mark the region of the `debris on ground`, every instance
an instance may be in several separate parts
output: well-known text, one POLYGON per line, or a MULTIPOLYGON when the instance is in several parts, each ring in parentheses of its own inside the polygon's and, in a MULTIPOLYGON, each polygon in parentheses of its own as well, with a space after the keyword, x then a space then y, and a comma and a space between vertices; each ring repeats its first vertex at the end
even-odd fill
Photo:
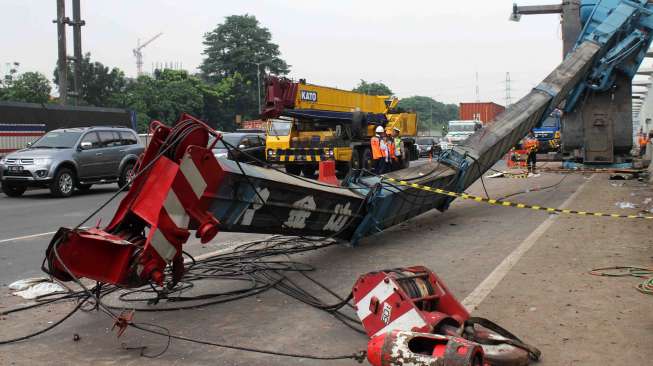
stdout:
POLYGON ((49 279, 41 277, 31 278, 17 281, 9 285, 9 289, 16 291, 11 294, 21 297, 28 300, 32 300, 42 296, 66 292, 66 290, 60 285, 49 280, 49 279))
POLYGON ((532 175, 532 174, 525 171, 499 171, 495 173, 485 176, 485 177, 490 179, 493 178, 527 178, 532 176, 537 177, 535 176, 539 176, 539 174, 535 175, 532 175))
POLYGON ((499 172, 489 175, 487 175, 486 178, 499 178, 504 177, 505 173, 506 172, 499 172))
POLYGON ((22 291, 27 289, 39 283, 46 282, 50 280, 46 277, 32 277, 34 278, 29 278, 21 280, 16 281, 10 284, 9 287, 10 290, 18 291, 22 291))
POLYGON ((634 209, 638 206, 630 202, 624 201, 620 202, 615 203, 616 206, 621 209, 634 209))
POLYGON ((609 180, 631 180, 635 178, 634 174, 624 173, 616 173, 611 175, 610 176, 609 180))

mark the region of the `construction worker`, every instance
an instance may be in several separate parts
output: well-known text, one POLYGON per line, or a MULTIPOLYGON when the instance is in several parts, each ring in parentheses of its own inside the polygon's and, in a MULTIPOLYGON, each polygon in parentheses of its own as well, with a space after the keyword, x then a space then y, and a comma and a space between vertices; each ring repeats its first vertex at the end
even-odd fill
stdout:
POLYGON ((399 135, 401 131, 398 127, 394 127, 392 131, 392 135, 393 139, 394 147, 393 162, 395 166, 395 170, 399 169, 401 167, 402 153, 401 147, 402 141, 400 136, 399 135))
POLYGON ((388 149, 388 157, 386 167, 386 172, 392 171, 395 170, 395 166, 394 161, 396 159, 394 155, 396 146, 395 148, 394 140, 392 137, 392 132, 388 133, 386 133, 385 141, 387 145, 388 149))
POLYGON ((646 151, 646 147, 649 141, 649 139, 647 135, 642 131, 640 131, 638 141, 640 157, 644 155, 646 151))
POLYGON ((527 166, 529 173, 536 174, 536 166, 537 152, 539 148, 539 141, 535 137, 533 131, 530 131, 524 141, 524 149, 528 151, 527 166))
POLYGON ((375 136, 372 137, 371 140, 372 160, 373 159, 372 169, 375 174, 382 174, 379 171, 381 167, 381 163, 383 156, 381 149, 381 140, 383 139, 384 131, 382 126, 378 126, 375 130, 375 136))
POLYGON ((391 170, 390 155, 390 147, 391 143, 388 135, 384 133, 380 141, 380 147, 382 154, 382 156, 377 174, 385 174, 391 170))

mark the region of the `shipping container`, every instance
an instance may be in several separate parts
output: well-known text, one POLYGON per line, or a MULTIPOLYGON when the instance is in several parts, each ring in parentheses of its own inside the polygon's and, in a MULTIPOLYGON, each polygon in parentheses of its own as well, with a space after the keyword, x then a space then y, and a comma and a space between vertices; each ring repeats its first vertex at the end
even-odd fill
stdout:
POLYGON ((476 103, 460 103, 459 112, 459 120, 476 120, 481 121, 484 125, 494 121, 498 115, 504 111, 505 107, 492 102, 480 102, 476 103))

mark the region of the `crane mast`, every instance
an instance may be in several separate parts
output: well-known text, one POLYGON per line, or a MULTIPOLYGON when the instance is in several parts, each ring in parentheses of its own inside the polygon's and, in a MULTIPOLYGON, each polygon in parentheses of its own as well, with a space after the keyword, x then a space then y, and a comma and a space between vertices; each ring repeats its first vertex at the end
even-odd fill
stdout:
POLYGON ((138 39, 136 48, 133 49, 133 53, 136 58, 137 76, 141 76, 143 73, 143 58, 142 49, 144 48, 158 38, 164 33, 160 32, 142 44, 140 43, 140 39, 138 39))

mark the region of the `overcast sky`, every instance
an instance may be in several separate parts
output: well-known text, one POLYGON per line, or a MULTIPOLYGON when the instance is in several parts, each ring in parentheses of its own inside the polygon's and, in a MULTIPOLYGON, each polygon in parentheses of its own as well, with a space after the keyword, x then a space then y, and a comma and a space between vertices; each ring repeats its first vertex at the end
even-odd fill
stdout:
MULTIPOLYGON (((513 0, 406 0, 402 1, 366 0, 295 1, 287 0, 185 0, 82 0, 82 16, 87 25, 83 29, 83 53, 91 52, 93 60, 121 68, 129 77, 136 74, 135 59, 132 53, 138 39, 145 40, 159 32, 165 34, 143 50, 145 70, 150 71, 155 62, 181 62, 186 70, 195 71, 202 60, 203 34, 224 21, 224 16, 247 13, 255 15, 262 25, 270 30, 285 60, 291 65, 291 78, 305 78, 311 83, 350 89, 361 79, 384 82, 399 96, 426 95, 445 102, 475 101, 475 72, 479 75, 480 99, 504 104, 506 71, 511 73, 513 101, 524 95, 561 61, 561 40, 559 15, 526 16, 518 23, 508 21, 513 0)), ((6 72, 6 62, 21 62, 21 71, 40 71, 51 79, 57 56, 56 15, 56 0, 0 0, 3 19, 1 23, 0 73, 6 72)), ((558 2, 547 0, 520 0, 521 5, 558 2)), ((68 50, 72 55, 72 31, 68 32, 68 50)), ((67 15, 72 18, 72 5, 67 1, 67 15)))

